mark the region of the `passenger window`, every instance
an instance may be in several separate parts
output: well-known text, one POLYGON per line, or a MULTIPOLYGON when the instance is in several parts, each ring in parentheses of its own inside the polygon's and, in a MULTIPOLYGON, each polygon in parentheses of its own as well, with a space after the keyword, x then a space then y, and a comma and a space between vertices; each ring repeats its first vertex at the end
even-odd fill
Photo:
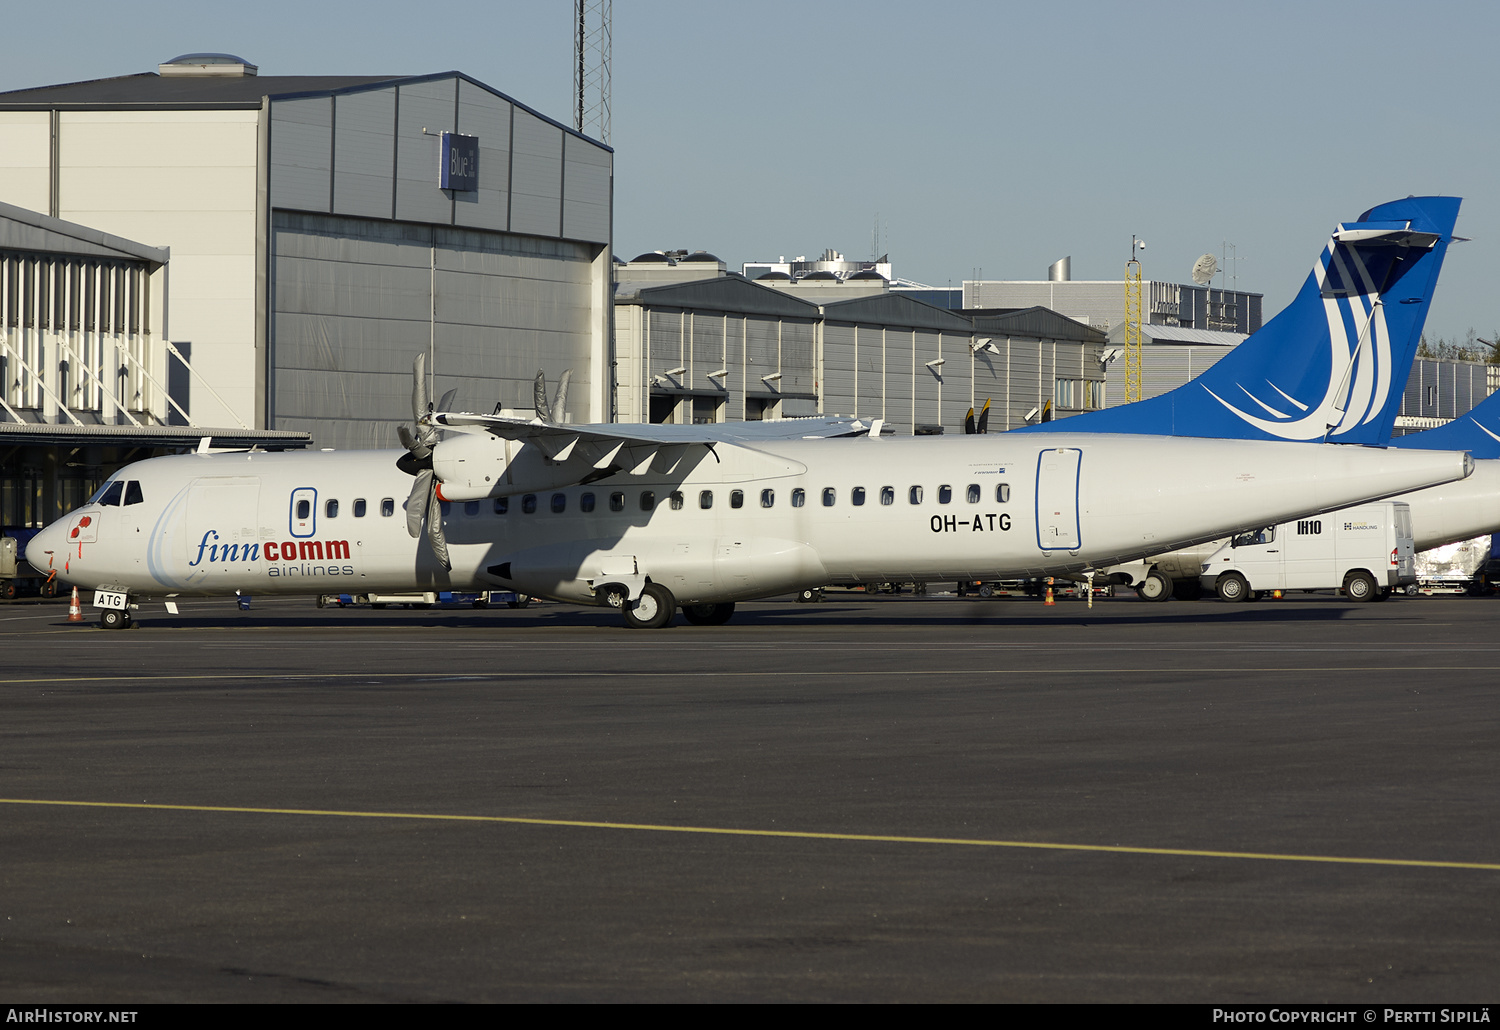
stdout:
POLYGON ((938 492, 938 502, 941 504, 949 504, 952 499, 952 489, 950 485, 944 484, 939 487, 938 492))
POLYGON ((537 500, 536 495, 532 494, 525 494, 522 499, 522 514, 533 514, 536 510, 537 500))
POLYGON ((865 503, 866 493, 864 487, 854 487, 851 492, 851 503, 855 506, 861 506, 865 503))
POLYGON ((923 490, 921 486, 912 486, 909 491, 909 503, 913 505, 918 505, 922 503, 923 497, 923 490))
POLYGON ((738 509, 743 507, 744 495, 742 490, 733 490, 730 495, 730 500, 731 508, 738 509))
POLYGON ((508 513, 508 497, 499 497, 494 499, 493 506, 494 515, 504 515, 508 513))
POLYGON ((700 509, 711 509, 713 505, 713 492, 710 490, 704 490, 700 492, 700 509))
POLYGON ((143 497, 141 488, 138 481, 130 481, 126 484, 124 496, 124 505, 130 505, 143 503, 143 497))
POLYGON ((381 505, 381 513, 382 517, 389 517, 394 514, 395 506, 394 498, 382 498, 381 505))
POLYGON ((895 492, 893 486, 882 486, 880 493, 880 503, 883 505, 890 505, 894 503, 895 492))
POLYGON ((124 485, 123 481, 115 481, 105 488, 99 497, 97 503, 110 506, 120 506, 124 485))
POLYGON ((764 508, 770 508, 774 506, 774 491, 771 489, 764 489, 761 493, 761 506, 764 508))
POLYGON ((672 491, 669 497, 669 503, 671 510, 681 510, 684 506, 684 494, 680 491, 672 491))
POLYGON ((474 517, 479 515, 480 511, 480 504, 478 500, 468 501, 464 503, 464 513, 466 517, 474 517))
POLYGON ((625 496, 623 492, 611 492, 609 499, 609 507, 611 512, 623 512, 625 504, 625 496))
POLYGON ((981 490, 978 484, 969 484, 967 488, 967 501, 971 504, 976 504, 980 502, 981 496, 981 490))
POLYGON ((645 511, 650 511, 654 509, 655 503, 654 491, 642 491, 640 497, 640 510, 645 511))
POLYGON ((805 491, 801 488, 796 488, 792 491, 791 500, 792 507, 799 508, 805 505, 805 491))
POLYGON ((367 510, 367 504, 366 500, 362 498, 358 498, 353 503, 353 517, 358 518, 362 518, 366 516, 367 510))
POLYGON ((580 510, 585 513, 594 512, 596 503, 595 495, 591 492, 586 492, 580 496, 580 510))
POLYGON ((836 502, 836 489, 829 487, 822 490, 822 502, 823 506, 833 506, 836 502))
POLYGON ((567 499, 565 493, 553 493, 551 500, 551 509, 554 514, 560 514, 565 512, 567 499))
POLYGON ((300 520, 305 520, 309 518, 311 513, 311 505, 309 500, 302 499, 297 502, 296 511, 296 517, 300 520))
POLYGON ((1005 483, 1001 483, 996 486, 995 494, 997 503, 1008 503, 1010 500, 1010 485, 1005 483))
POLYGON ((337 517, 339 510, 339 503, 337 499, 330 499, 325 502, 325 517, 329 518, 333 518, 337 517))

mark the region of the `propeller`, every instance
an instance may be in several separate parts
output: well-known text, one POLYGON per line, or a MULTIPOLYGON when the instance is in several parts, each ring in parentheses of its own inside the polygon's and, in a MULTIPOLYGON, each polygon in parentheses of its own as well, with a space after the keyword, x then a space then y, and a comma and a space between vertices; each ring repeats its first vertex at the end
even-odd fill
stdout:
POLYGON ((974 409, 971 407, 967 413, 963 424, 965 435, 972 435, 976 433, 974 409))
POLYGON ((545 422, 562 423, 564 420, 568 390, 572 374, 572 368, 565 370, 560 378, 556 393, 551 403, 548 402, 545 375, 544 370, 539 370, 534 381, 533 401, 536 417, 545 422))
MULTIPOLYGON (((406 451, 397 461, 398 468, 415 478, 406 503, 406 525, 411 538, 420 537, 425 515, 427 538, 434 554, 445 569, 452 569, 442 525, 441 502, 437 495, 432 459, 433 448, 439 441, 439 435, 428 420, 432 409, 426 384, 425 355, 418 354, 413 363, 414 381, 412 395, 414 427, 398 426, 397 433, 406 451)), ((449 404, 455 391, 451 391, 443 397, 444 407, 449 404)))
POLYGON ((987 434, 987 429, 991 405, 991 400, 987 398, 979 415, 976 430, 978 434, 987 434))

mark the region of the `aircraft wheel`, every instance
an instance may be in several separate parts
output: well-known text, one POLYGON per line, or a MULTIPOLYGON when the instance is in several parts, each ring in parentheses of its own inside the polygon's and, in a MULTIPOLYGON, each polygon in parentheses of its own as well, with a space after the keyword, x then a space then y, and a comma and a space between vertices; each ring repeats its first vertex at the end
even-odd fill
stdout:
POLYGON ((666 587, 653 583, 645 585, 640 598, 633 604, 625 603, 621 609, 627 627, 635 629, 659 629, 669 624, 677 608, 673 595, 666 587))
POLYGON ((1221 600, 1232 602, 1241 602, 1249 599, 1251 593, 1246 580, 1239 573, 1229 572, 1219 576, 1216 585, 1216 591, 1221 600))
POLYGON ((1349 575, 1344 584, 1345 593, 1349 600, 1356 602, 1368 602, 1374 600, 1379 591, 1375 580, 1368 572, 1360 571, 1349 575))
POLYGON ((696 625, 721 625, 729 621, 735 609, 733 602, 716 604, 699 604, 683 605, 682 610, 684 618, 690 623, 696 625))
POLYGON ((59 582, 55 579, 44 581, 40 589, 40 596, 47 599, 51 599, 57 597, 62 589, 59 582))
POLYGON ((516 600, 507 602, 507 606, 512 609, 522 609, 527 608, 533 599, 528 595, 517 593, 516 600))
POLYGON ((128 611, 116 609, 104 609, 101 613, 101 628, 108 629, 121 629, 128 628, 131 623, 131 618, 128 611))
POLYGON ((1173 594, 1173 583, 1169 576, 1153 569, 1137 589, 1138 596, 1143 600, 1157 602, 1163 602, 1170 599, 1173 594))

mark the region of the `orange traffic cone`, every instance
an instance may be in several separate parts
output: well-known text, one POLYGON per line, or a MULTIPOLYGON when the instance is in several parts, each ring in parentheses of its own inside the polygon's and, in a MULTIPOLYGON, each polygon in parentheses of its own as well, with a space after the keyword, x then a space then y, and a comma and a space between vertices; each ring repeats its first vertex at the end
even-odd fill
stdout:
POLYGON ((1053 578, 1048 576, 1047 581, 1044 605, 1049 606, 1054 606, 1055 602, 1053 588, 1053 578))
POLYGON ((1283 595, 1282 591, 1278 589, 1273 591, 1273 599, 1282 599, 1283 595))
POLYGON ((75 585, 72 592, 68 617, 67 621, 71 623, 84 621, 81 609, 78 589, 75 585))

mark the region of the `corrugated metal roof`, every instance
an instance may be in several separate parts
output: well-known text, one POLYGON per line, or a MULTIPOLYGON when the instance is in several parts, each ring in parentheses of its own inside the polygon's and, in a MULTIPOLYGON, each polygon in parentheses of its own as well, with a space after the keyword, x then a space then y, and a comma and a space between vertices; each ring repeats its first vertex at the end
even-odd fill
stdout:
POLYGON ((403 76, 161 76, 154 72, 17 90, 0 93, 0 108, 83 108, 125 106, 203 107, 212 108, 241 107, 259 108, 263 96, 331 92, 348 88, 397 80, 403 76))
POLYGON ((274 100, 352 92, 452 78, 462 79, 507 101, 578 138, 612 153, 614 149, 462 72, 450 71, 418 75, 330 76, 163 76, 152 72, 0 92, 0 110, 103 109, 258 109, 267 95, 274 100))
POLYGON ((632 290, 629 283, 622 283, 615 304, 634 304, 654 308, 668 307, 810 319, 818 317, 818 306, 778 290, 751 282, 740 276, 734 274, 691 282, 645 285, 632 290))
POLYGON ((214 446, 231 447, 272 444, 287 447, 305 447, 313 441, 310 434, 290 431, 165 426, 69 425, 0 421, 0 442, 7 445, 28 444, 54 445, 67 444, 94 444, 124 446, 196 446, 203 437, 211 437, 214 446))
MULTIPOLYGON (((1141 327, 1142 342, 1160 345, 1201 345, 1233 347, 1249 338, 1247 334, 1144 323, 1141 327)), ((1123 341, 1124 323, 1114 327, 1109 334, 1110 342, 1117 343, 1123 341)))
POLYGON ((5 203, 0 203, 0 250, 69 255, 142 261, 157 267, 167 264, 169 257, 169 249, 151 247, 86 226, 69 222, 5 203))
POLYGON ((992 311, 970 312, 976 332, 1030 337, 1038 339, 1064 340, 1089 344, 1102 344, 1108 340, 1105 333, 1043 306, 1037 306, 1013 311, 992 311))
POLYGON ((833 321, 887 325, 943 331, 973 332, 973 324, 969 319, 953 312, 902 294, 883 293, 876 295, 829 303, 822 307, 824 317, 833 321))

